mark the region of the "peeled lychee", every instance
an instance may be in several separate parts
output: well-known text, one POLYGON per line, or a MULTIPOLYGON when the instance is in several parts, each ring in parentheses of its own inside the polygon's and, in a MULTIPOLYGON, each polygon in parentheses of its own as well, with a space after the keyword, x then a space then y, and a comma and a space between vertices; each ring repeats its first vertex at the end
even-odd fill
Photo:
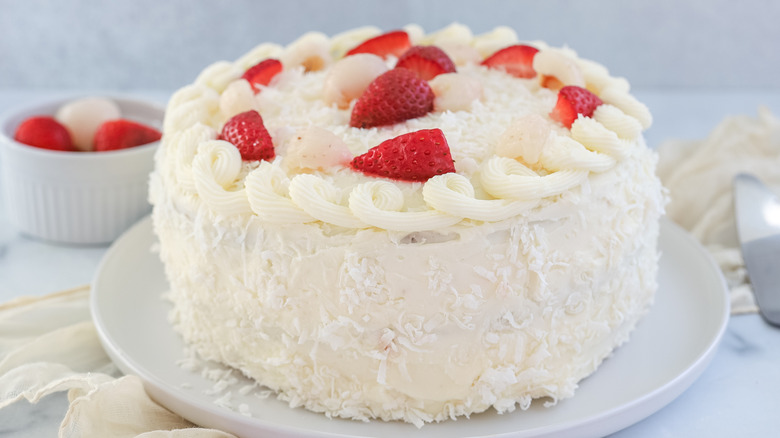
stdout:
POLYGON ((55 118, 66 127, 70 134, 75 148, 82 151, 90 151, 94 150, 93 139, 98 127, 105 121, 121 118, 121 111, 117 104, 111 100, 104 98, 92 97, 82 98, 83 99, 74 100, 62 106, 56 113, 55 118))
POLYGON ((352 159, 352 155, 342 139, 326 129, 312 126, 298 131, 288 146, 285 152, 285 165, 289 168, 312 169, 325 169, 339 165, 344 165, 352 159))

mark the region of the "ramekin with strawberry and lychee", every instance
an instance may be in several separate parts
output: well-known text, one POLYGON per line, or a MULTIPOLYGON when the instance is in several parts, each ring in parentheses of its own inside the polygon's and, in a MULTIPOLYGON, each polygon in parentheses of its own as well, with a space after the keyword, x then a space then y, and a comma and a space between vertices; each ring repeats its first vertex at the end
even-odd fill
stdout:
POLYGON ((113 100, 102 97, 86 97, 70 101, 59 107, 54 115, 37 115, 26 118, 17 126, 13 140, 26 145, 49 150, 75 152, 99 152, 124 149, 154 142, 161 138, 161 132, 154 127, 124 117, 119 106, 113 100))

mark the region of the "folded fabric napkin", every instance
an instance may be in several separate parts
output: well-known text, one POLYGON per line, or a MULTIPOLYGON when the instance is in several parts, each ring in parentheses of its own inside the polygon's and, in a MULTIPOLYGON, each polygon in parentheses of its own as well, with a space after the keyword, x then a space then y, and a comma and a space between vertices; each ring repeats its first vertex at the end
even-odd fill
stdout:
POLYGON ((670 195, 670 202, 667 207, 667 216, 690 232, 711 253, 723 272, 731 292, 732 314, 757 312, 752 290, 749 284, 737 237, 732 182, 735 175, 741 172, 752 172, 777 193, 780 193, 780 122, 767 108, 759 108, 758 117, 739 115, 726 118, 705 139, 692 141, 678 140, 667 141, 659 147, 658 174, 670 195))
POLYGON ((61 391, 68 391, 69 407, 60 425, 59 436, 69 438, 167 437, 172 438, 236 438, 232 434, 210 429, 201 429, 157 404, 147 396, 139 377, 130 375, 122 376, 102 348, 89 312, 89 286, 37 298, 22 298, 0 305, 0 409, 22 399, 35 403, 47 395, 61 391))
MULTIPOLYGON (((68 391, 69 407, 60 426, 59 436, 69 438, 92 437, 171 437, 235 437, 219 430, 199 428, 149 399, 138 376, 121 375, 102 348, 89 313, 89 286, 37 298, 22 298, 0 305, 0 409, 22 399, 34 403, 53 392, 68 391)), ((731 290, 732 314, 757 312, 736 238, 730 179, 739 171, 751 171, 777 190, 780 185, 780 122, 765 109, 760 109, 758 118, 739 116, 726 119, 703 141, 668 141, 659 148, 659 174, 669 192, 668 216, 688 230, 709 250, 723 271, 731 290)))

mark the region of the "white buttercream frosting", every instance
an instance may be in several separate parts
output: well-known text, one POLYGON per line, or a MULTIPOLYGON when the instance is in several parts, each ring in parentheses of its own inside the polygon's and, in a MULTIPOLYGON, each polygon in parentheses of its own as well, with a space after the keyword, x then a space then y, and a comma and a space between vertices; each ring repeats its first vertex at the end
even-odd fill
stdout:
POLYGON ((575 58, 563 50, 552 48, 546 48, 537 53, 533 60, 533 67, 538 75, 548 76, 552 76, 559 80, 563 85, 573 85, 583 87, 586 85, 585 78, 576 62, 575 58))
POLYGON ((454 25, 431 34, 414 25, 404 27, 414 44, 440 44, 465 55, 456 75, 439 81, 440 105, 428 115, 385 127, 366 129, 348 127, 354 91, 330 75, 344 52, 380 31, 365 27, 329 38, 319 33, 307 34, 286 47, 262 44, 237 61, 216 63, 171 97, 150 188, 154 223, 174 305, 172 316, 176 328, 201 356, 230 365, 275 391, 292 405, 353 419, 401 419, 418 424, 480 412, 492 406, 500 412, 527 409, 534 398, 547 397, 553 401, 572 396, 578 381, 592 372, 628 334, 648 307, 656 287, 658 218, 664 208, 661 187, 654 174, 655 154, 645 146, 641 130, 652 122, 647 108, 629 94, 627 83, 594 62, 582 60, 570 49, 554 51, 538 41, 533 44, 551 55, 542 65, 554 66, 563 57, 575 80, 602 95, 605 102, 591 117, 579 117, 569 130, 548 118, 558 96, 534 79, 520 79, 468 60, 477 52, 483 57, 518 40, 513 30, 503 27, 476 37, 466 26, 454 25), (354 157, 386 140, 410 131, 441 128, 451 149, 456 171, 413 183, 372 177, 354 171, 340 158, 347 149, 354 157), (273 140, 277 156, 273 161, 243 162, 237 149, 217 135, 232 112, 248 107, 258 109, 273 140), (253 97, 240 78, 245 70, 269 55, 283 60, 284 70, 253 97), (327 131, 328 142, 306 138, 306 134, 327 131), (469 84, 471 91, 464 97, 456 94, 458 84, 469 84), (337 145, 336 153, 318 153, 320 145, 337 145))
POLYGON ((316 220, 293 202, 289 194, 290 181, 286 173, 277 165, 278 161, 271 163, 263 161, 258 168, 248 174, 246 179, 248 200, 253 211, 262 221, 274 223, 304 223, 316 220))

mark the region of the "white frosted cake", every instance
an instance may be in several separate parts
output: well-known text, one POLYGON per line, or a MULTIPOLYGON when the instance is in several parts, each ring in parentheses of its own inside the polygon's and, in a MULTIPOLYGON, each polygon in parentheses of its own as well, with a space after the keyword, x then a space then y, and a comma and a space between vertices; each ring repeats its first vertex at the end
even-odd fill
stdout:
POLYGON ((404 420, 418 425, 485 411, 491 407, 501 413, 529 407, 533 399, 545 398, 548 404, 574 395, 579 381, 593 372, 628 336, 651 305, 657 286, 659 218, 663 211, 664 193, 655 173, 656 155, 644 143, 642 131, 652 123, 648 109, 630 94, 627 80, 611 76, 605 67, 540 42, 519 43, 515 32, 504 27, 476 37, 467 27, 456 24, 429 35, 414 24, 390 33, 367 27, 330 37, 312 32, 285 47, 263 43, 236 62, 216 62, 171 98, 150 188, 154 228, 170 286, 172 325, 202 358, 226 364, 267 387, 292 406, 352 419, 404 420))

